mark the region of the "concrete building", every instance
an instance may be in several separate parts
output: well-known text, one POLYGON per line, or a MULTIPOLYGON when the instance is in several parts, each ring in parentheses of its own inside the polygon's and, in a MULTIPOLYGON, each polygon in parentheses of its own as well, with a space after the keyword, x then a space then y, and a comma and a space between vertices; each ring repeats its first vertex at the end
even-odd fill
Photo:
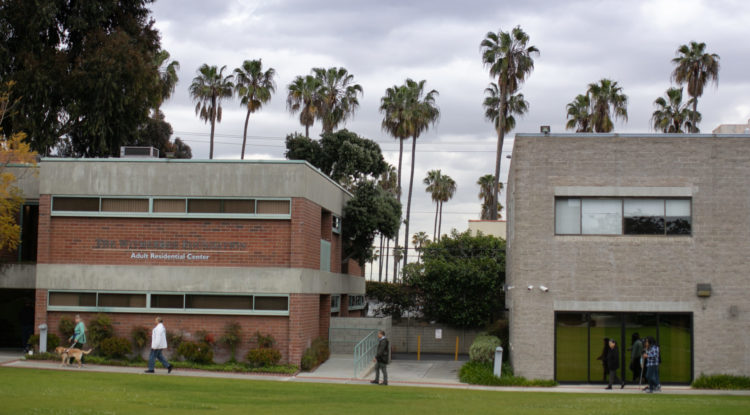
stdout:
POLYGON ((38 218, 36 249, 34 270, 25 277, 6 272, 1 279, 4 289, 33 289, 35 294, 35 327, 44 322, 56 333, 61 316, 80 313, 86 322, 94 313, 105 312, 114 320, 116 335, 129 338, 133 326, 152 326, 154 315, 162 315, 169 330, 182 331, 189 340, 202 329, 219 338, 228 322, 240 323, 244 337, 238 355, 242 357, 256 331, 273 335, 285 361, 298 364, 305 349, 317 336, 327 336, 331 315, 358 316, 363 305, 365 284, 362 269, 353 261, 342 262, 341 220, 344 204, 352 195, 306 162, 294 161, 194 161, 154 159, 44 159, 40 164, 36 198, 38 218))
POLYGON ((600 356, 604 337, 616 338, 622 353, 620 376, 630 380, 629 351, 632 333, 655 337, 662 348, 661 380, 665 383, 686 383, 702 373, 750 374, 750 305, 747 252, 750 247, 750 135, 662 134, 517 134, 508 183, 508 245, 507 270, 511 360, 517 374, 532 378, 553 378, 563 382, 598 382, 604 378, 600 356))
POLYGON ((476 235, 479 231, 485 235, 489 235, 504 239, 507 237, 507 224, 505 220, 469 220, 468 229, 472 235, 476 235))
POLYGON ((747 124, 721 124, 711 132, 714 134, 750 134, 750 119, 747 124))

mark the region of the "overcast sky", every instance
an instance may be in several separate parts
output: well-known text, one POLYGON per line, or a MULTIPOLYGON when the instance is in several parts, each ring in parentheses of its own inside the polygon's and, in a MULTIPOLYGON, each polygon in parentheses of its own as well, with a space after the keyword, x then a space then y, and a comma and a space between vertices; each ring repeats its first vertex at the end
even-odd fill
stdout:
MULTIPOLYGON (((585 1, 536 0, 526 1, 416 1, 300 0, 284 1, 158 0, 151 7, 164 47, 181 65, 176 93, 162 108, 176 135, 192 146, 194 159, 208 158, 209 126, 198 119, 187 90, 200 64, 227 65, 227 74, 247 59, 259 59, 277 71, 277 91, 269 105, 249 118, 247 159, 283 159, 285 135, 305 129, 285 109, 286 87, 297 75, 307 75, 312 67, 344 66, 365 91, 356 114, 344 127, 380 143, 388 162, 397 164, 398 142, 381 131, 378 104, 386 88, 402 84, 407 77, 427 81, 427 88, 439 90, 440 122, 418 140, 411 231, 431 234, 435 208, 421 183, 428 170, 439 169, 456 180, 458 189, 454 198, 443 207, 443 232, 452 228, 466 230, 468 219, 479 219, 478 177, 494 171, 496 136, 490 123, 483 119, 483 91, 491 80, 481 61, 479 45, 488 31, 509 30, 519 24, 541 53, 535 60, 535 69, 521 89, 531 107, 508 138, 503 152, 511 153, 514 133, 539 132, 539 125, 550 125, 553 132, 564 132, 566 106, 577 94, 584 93, 588 84, 607 77, 618 82, 629 99, 627 123, 617 122, 615 132, 649 133, 653 101, 670 87, 671 61, 678 46, 693 40, 707 43, 707 51, 721 56, 720 85, 707 87, 697 106, 703 117, 701 132, 709 132, 721 123, 745 123, 750 116, 750 6, 743 0, 585 1)), ((239 158, 245 112, 237 100, 224 102, 223 122, 217 124, 215 158, 239 158)), ((404 193, 408 185, 409 153, 404 153, 404 193)), ((508 159, 503 158, 502 182, 507 180, 508 159)), ((310 131, 314 138, 320 134, 318 122, 310 131)))

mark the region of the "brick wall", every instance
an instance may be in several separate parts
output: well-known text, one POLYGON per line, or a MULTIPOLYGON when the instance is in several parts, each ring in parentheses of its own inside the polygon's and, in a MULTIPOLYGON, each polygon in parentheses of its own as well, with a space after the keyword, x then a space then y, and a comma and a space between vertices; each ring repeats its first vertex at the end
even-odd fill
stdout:
POLYGON ((331 295, 320 295, 319 312, 319 336, 327 336, 329 331, 331 315, 331 295))
POLYGON ((290 263, 292 268, 301 268, 320 269, 320 251, 321 207, 307 200, 300 198, 292 198, 292 205, 291 234, 291 241, 290 263))
POLYGON ((291 362, 299 364, 303 353, 310 346, 312 341, 320 335, 321 321, 320 323, 321 300, 321 296, 316 294, 292 294, 290 296, 288 356, 291 362))

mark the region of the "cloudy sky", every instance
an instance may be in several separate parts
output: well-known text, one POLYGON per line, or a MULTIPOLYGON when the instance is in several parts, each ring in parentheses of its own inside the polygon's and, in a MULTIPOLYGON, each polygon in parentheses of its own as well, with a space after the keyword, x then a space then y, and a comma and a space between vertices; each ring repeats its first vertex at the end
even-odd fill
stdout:
MULTIPOLYGON (((458 189, 454 199, 444 205, 443 229, 466 229, 468 220, 479 218, 477 178, 493 171, 496 137, 491 124, 483 119, 483 90, 491 80, 481 62, 479 44, 488 31, 507 30, 520 25, 541 53, 535 60, 535 69, 521 90, 531 107, 507 141, 503 152, 510 154, 515 132, 539 132, 539 125, 550 125, 553 132, 564 132, 566 106, 578 93, 584 93, 587 85, 606 77, 617 81, 629 98, 627 123, 617 122, 615 132, 652 133, 649 122, 654 100, 670 87, 671 61, 678 46, 693 40, 707 43, 707 51, 721 55, 720 85, 707 88, 699 101, 703 132, 709 132, 721 123, 745 123, 750 117, 750 9, 745 1, 716 0, 582 1, 534 0, 396 1, 327 0, 253 1, 157 0, 151 7, 164 47, 181 65, 176 93, 162 108, 176 135, 192 146, 194 158, 208 158, 209 127, 197 118, 187 90, 200 64, 227 66, 227 73, 248 59, 259 59, 277 70, 277 92, 266 108, 250 117, 246 159, 282 159, 286 134, 304 130, 285 108, 286 87, 295 76, 308 74, 312 67, 344 66, 365 89, 357 114, 345 127, 379 143, 389 163, 397 164, 398 143, 380 129, 379 101, 385 89, 409 78, 426 80, 428 88, 439 90, 440 122, 418 139, 411 230, 431 233, 434 208, 421 182, 428 170, 439 169, 456 180, 458 189)), ((239 158, 245 112, 237 100, 224 102, 223 120, 216 128, 216 158, 239 158)), ((506 181, 509 160, 505 158, 501 180, 506 181)), ((318 136, 321 127, 315 123, 310 136, 318 136)), ((409 166, 405 161, 404 177, 408 178, 409 166)))

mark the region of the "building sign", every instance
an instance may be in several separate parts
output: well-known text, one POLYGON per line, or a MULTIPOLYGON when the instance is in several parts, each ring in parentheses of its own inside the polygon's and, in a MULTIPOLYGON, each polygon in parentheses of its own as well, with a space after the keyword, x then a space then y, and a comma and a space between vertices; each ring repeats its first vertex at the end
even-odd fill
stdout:
POLYGON ((96 239, 92 249, 97 250, 122 251, 129 252, 130 260, 158 260, 181 261, 197 261, 210 260, 214 253, 235 252, 244 252, 247 248, 247 244, 242 242, 223 241, 157 240, 124 240, 96 239))

